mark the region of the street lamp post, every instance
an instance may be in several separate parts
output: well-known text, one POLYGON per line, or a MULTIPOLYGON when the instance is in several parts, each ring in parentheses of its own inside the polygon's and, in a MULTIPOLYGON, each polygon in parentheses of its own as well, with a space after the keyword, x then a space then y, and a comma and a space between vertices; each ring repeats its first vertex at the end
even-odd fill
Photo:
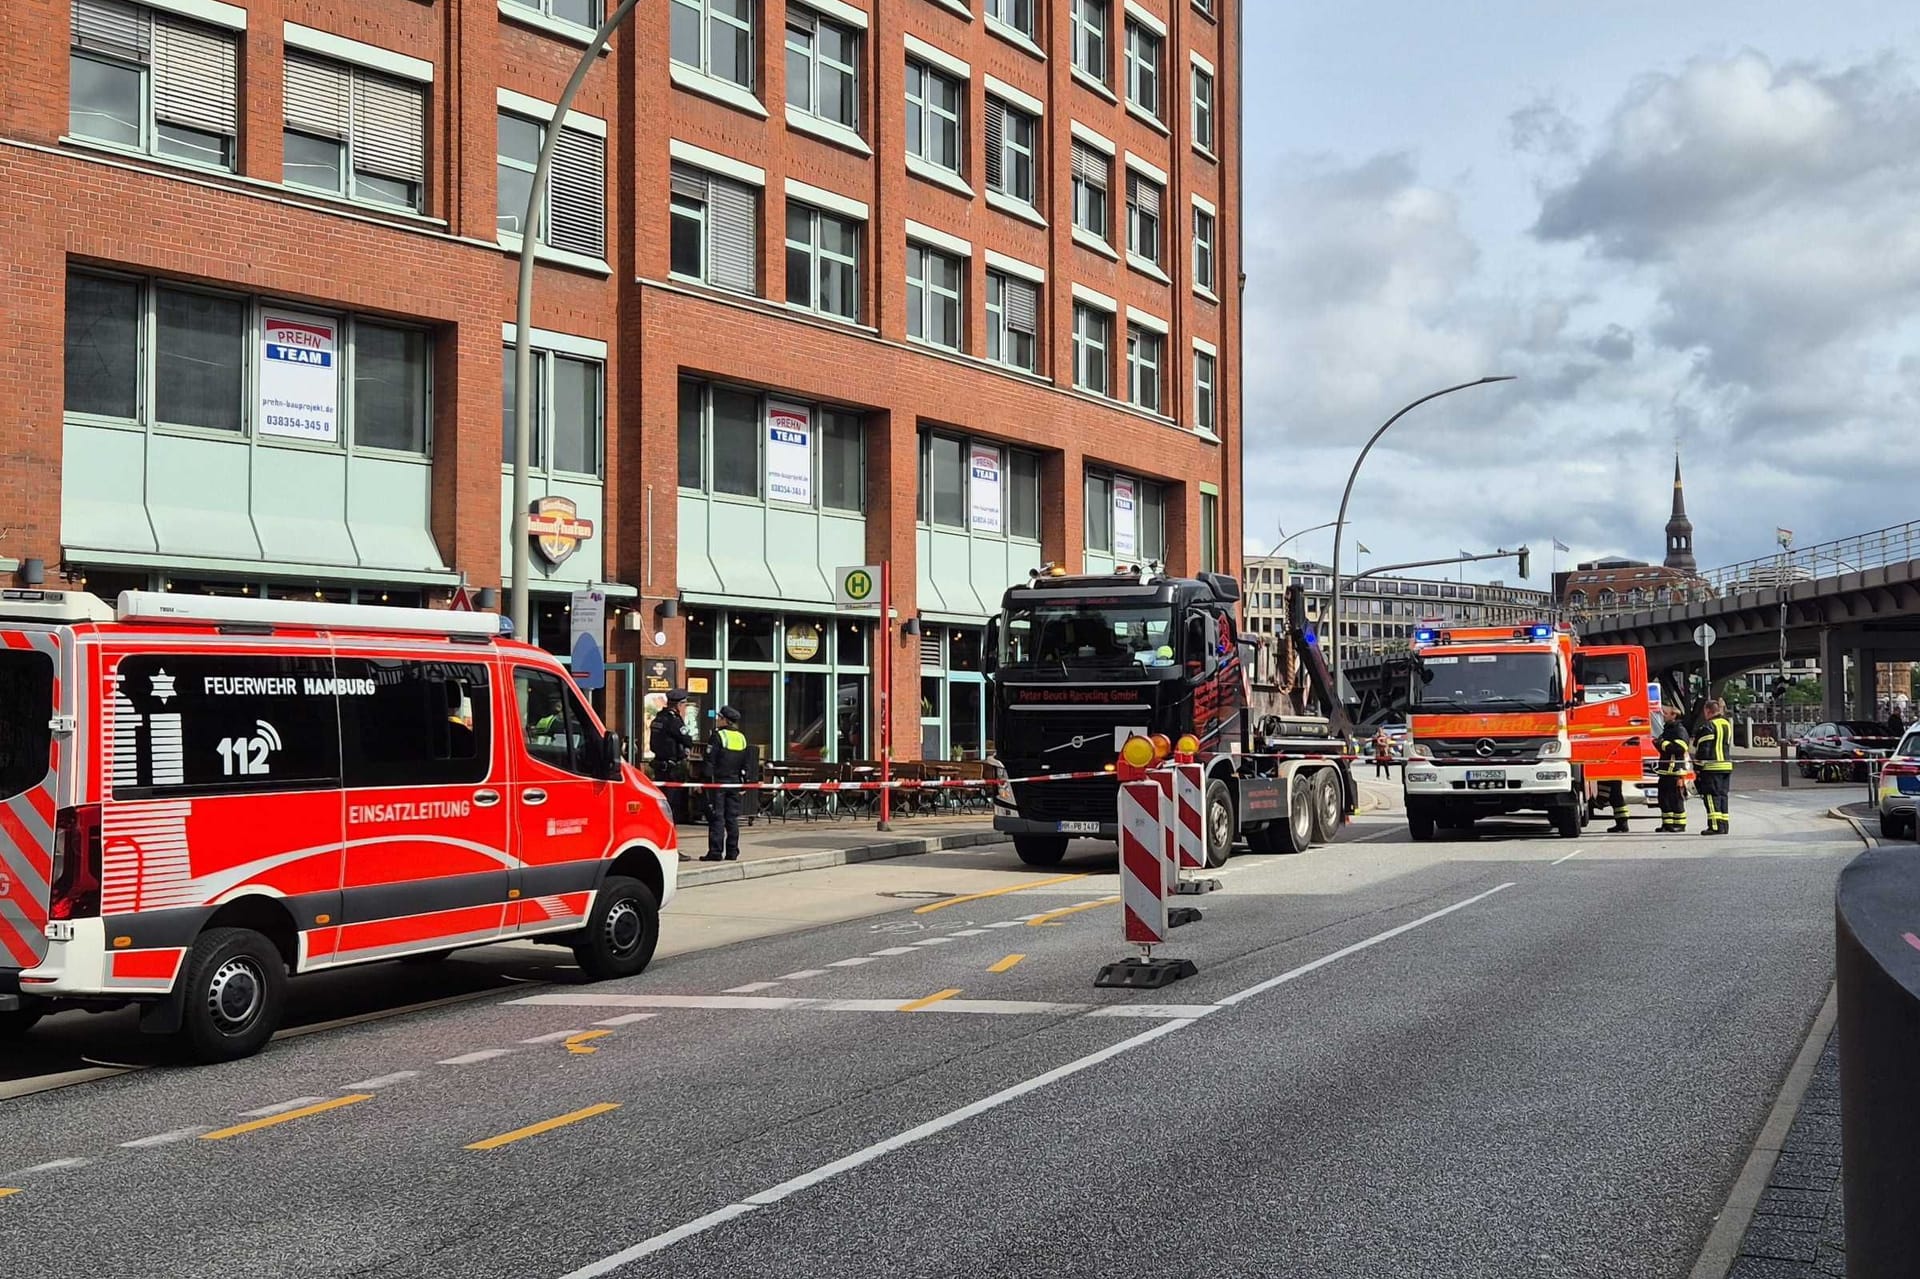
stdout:
POLYGON ((621 0, 590 40, 559 98, 536 162, 527 208, 521 226, 522 240, 519 263, 516 317, 512 504, 512 577, 509 613, 516 637, 531 638, 529 603, 530 555, 529 524, 529 476, 532 430, 532 389, 531 366, 532 294, 540 218, 553 153, 569 108, 611 36, 632 13, 639 0, 621 0))
POLYGON ((1375 443, 1402 417, 1413 409, 1433 399, 1471 387, 1512 380, 1511 375, 1481 377, 1475 381, 1451 386, 1416 399, 1396 412, 1372 434, 1361 451, 1348 477, 1335 524, 1330 607, 1330 655, 1335 698, 1340 699, 1340 613, 1341 591, 1340 561, 1341 541, 1352 491, 1358 472, 1375 443))
POLYGON ((1779 595, 1778 673, 1776 683, 1776 736, 1779 754, 1780 784, 1783 788, 1790 786, 1785 718, 1787 678, 1787 637, 1789 610, 1789 574, 1792 538, 1792 530, 1778 527, 1776 534, 1781 550, 1780 567, 1777 586, 1779 595))

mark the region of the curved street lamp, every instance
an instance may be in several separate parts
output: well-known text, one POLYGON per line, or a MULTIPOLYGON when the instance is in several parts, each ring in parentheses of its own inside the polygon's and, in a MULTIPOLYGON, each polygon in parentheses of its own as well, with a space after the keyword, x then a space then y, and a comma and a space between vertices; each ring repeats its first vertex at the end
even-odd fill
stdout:
POLYGON ((1340 690, 1340 613, 1341 591, 1340 560, 1341 541, 1351 495, 1358 472, 1376 442, 1402 417, 1416 407, 1445 395, 1472 387, 1513 380, 1511 375, 1485 376, 1472 382, 1455 385, 1431 393, 1409 403, 1396 412, 1371 435, 1361 451, 1348 477, 1337 517, 1334 522, 1335 532, 1332 569, 1332 586, 1330 606, 1330 662, 1336 699, 1344 700, 1340 690))

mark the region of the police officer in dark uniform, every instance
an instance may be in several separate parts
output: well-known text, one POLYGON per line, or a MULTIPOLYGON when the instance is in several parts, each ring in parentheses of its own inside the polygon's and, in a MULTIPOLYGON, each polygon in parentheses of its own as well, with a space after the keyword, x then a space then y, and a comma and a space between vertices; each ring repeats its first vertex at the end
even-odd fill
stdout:
POLYGON ((1696 764, 1697 785, 1708 811, 1708 828, 1701 833, 1707 835, 1724 835, 1729 833, 1728 806, 1733 765, 1731 721, 1725 717, 1724 704, 1717 700, 1709 700, 1704 704, 1701 723, 1695 734, 1693 751, 1696 764))
MULTIPOLYGON (((657 781, 688 781, 688 759, 694 741, 684 723, 683 710, 688 695, 684 690, 674 689, 667 694, 666 704, 655 716, 650 726, 649 747, 653 757, 653 776, 657 781)), ((666 793, 676 824, 686 821, 686 792, 679 788, 670 788, 666 793)))
MULTIPOLYGON (((741 713, 731 705, 725 705, 718 712, 719 725, 707 747, 705 758, 708 783, 737 784, 745 781, 750 760, 747 738, 739 728, 741 713)), ((712 791, 709 800, 709 848, 702 861, 737 860, 740 854, 739 820, 743 794, 738 788, 712 791)))
POLYGON ((1664 833, 1683 833, 1687 827, 1683 778, 1687 770, 1690 751, 1684 727, 1676 718, 1666 722, 1659 741, 1659 760, 1657 765, 1658 795, 1662 818, 1659 830, 1664 833))

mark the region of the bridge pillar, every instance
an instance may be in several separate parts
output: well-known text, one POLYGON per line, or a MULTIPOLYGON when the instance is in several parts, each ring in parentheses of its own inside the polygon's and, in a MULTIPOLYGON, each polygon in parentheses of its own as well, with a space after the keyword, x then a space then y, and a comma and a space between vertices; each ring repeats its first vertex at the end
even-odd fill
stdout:
POLYGON ((1819 661, 1822 690, 1822 718, 1829 720, 1845 719, 1846 671, 1845 657, 1847 650, 1840 634, 1831 628, 1820 632, 1819 647, 1819 661))

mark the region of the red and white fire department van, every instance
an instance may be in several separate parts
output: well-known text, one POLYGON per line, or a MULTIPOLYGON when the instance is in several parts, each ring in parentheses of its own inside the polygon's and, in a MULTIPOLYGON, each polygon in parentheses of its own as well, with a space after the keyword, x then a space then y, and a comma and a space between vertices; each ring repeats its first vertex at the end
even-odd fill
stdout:
POLYGON ((542 650, 500 637, 497 615, 128 591, 114 608, 85 592, 0 591, 0 1044, 59 1008, 142 1003, 142 1029, 178 1035, 196 1059, 225 1060, 258 1051, 281 1021, 288 975, 526 937, 571 946, 590 980, 633 975, 649 963, 676 879, 676 830, 660 791, 628 764, 558 662, 542 650))

